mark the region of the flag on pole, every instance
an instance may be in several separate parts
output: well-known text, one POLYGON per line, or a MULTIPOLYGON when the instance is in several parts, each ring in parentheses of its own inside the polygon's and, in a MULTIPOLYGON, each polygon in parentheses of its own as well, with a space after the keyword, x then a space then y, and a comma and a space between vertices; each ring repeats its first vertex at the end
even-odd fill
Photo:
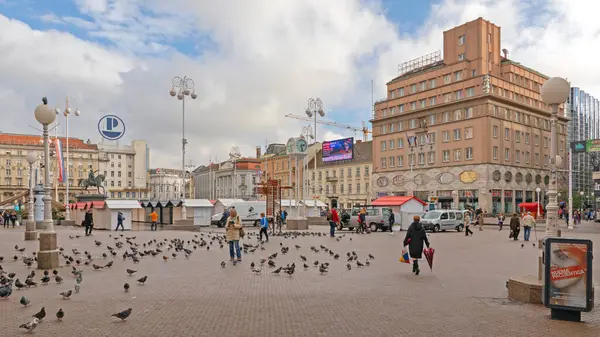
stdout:
POLYGON ((415 136, 408 136, 407 134, 406 138, 409 145, 411 147, 417 146, 417 137, 415 136))
POLYGON ((58 181, 60 182, 64 182, 64 175, 65 171, 63 154, 62 149, 62 143, 60 139, 56 138, 55 142, 55 148, 57 160, 58 177, 58 181))

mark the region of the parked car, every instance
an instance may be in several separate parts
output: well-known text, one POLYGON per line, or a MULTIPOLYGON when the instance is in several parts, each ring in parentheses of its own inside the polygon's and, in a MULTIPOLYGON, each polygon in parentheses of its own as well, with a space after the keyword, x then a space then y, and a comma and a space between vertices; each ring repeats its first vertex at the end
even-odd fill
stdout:
POLYGON ((389 215, 390 207, 372 206, 354 206, 350 213, 350 218, 347 224, 343 224, 344 228, 348 228, 351 230, 358 227, 358 215, 361 209, 366 208, 367 213, 366 216, 366 223, 372 233, 373 232, 380 230, 384 231, 389 230, 389 215))
POLYGON ((459 232, 464 229, 464 211, 458 210, 433 210, 425 213, 421 218, 421 222, 425 230, 430 230, 434 232, 444 231, 449 230, 455 230, 459 232))
POLYGON ((223 212, 222 212, 214 214, 211 218, 211 225, 214 225, 218 227, 224 227, 225 223, 223 217, 223 212))

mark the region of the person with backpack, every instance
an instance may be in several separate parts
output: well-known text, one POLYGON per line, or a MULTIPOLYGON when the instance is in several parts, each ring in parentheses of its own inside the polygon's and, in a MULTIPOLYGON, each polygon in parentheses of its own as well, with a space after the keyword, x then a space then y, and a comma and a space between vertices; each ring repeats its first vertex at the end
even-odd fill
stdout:
POLYGON ((117 217, 117 225, 115 229, 115 231, 119 231, 118 230, 120 226, 123 232, 124 230, 123 222, 125 218, 122 212, 120 211, 119 210, 117 217))

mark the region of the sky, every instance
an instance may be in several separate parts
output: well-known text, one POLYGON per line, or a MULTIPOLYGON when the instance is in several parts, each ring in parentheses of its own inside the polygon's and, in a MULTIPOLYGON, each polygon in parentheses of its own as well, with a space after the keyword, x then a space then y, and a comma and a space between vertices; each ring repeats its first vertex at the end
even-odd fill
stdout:
MULTIPOLYGON (((0 131, 8 133, 38 133, 31 126, 38 127, 32 112, 45 95, 51 106, 64 109, 66 97, 70 97, 71 107, 80 109, 82 116, 69 118, 70 136, 99 143, 98 122, 103 115, 115 114, 125 122, 127 131, 119 143, 123 144, 142 138, 150 143, 152 167, 181 167, 182 102, 169 95, 173 78, 186 76, 194 80, 197 100, 185 100, 185 130, 188 141, 187 163, 197 166, 216 160, 227 160, 231 147, 237 146, 243 156, 253 156, 256 147, 271 143, 285 143, 288 138, 300 135, 303 127, 312 123, 285 117, 287 113, 304 117, 309 98, 321 98, 326 116, 322 119, 359 128, 371 118, 373 102, 385 97, 385 83, 396 76, 398 64, 442 49, 442 31, 481 17, 502 27, 502 47, 508 49, 510 58, 550 76, 561 76, 596 97, 600 97, 600 64, 593 55, 600 55, 600 0, 329 0, 221 0, 0 0, 0 131)), ((318 124, 316 132, 318 141, 347 137, 363 138, 361 133, 318 124)), ((58 133, 66 133, 61 124, 58 133)))

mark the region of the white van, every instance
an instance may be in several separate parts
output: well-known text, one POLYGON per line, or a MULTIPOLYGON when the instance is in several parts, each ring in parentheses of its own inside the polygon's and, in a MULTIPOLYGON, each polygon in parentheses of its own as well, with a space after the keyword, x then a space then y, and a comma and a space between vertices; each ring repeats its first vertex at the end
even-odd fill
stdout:
POLYGON ((464 226, 464 211, 458 210, 433 210, 424 214, 421 218, 421 222, 425 230, 430 230, 434 232, 444 231, 449 230, 455 230, 459 232, 463 230, 464 226))
POLYGON ((243 202, 235 202, 231 204, 230 208, 234 207, 241 219, 243 225, 248 225, 250 224, 256 227, 260 224, 260 213, 266 213, 266 201, 245 201, 243 202))

